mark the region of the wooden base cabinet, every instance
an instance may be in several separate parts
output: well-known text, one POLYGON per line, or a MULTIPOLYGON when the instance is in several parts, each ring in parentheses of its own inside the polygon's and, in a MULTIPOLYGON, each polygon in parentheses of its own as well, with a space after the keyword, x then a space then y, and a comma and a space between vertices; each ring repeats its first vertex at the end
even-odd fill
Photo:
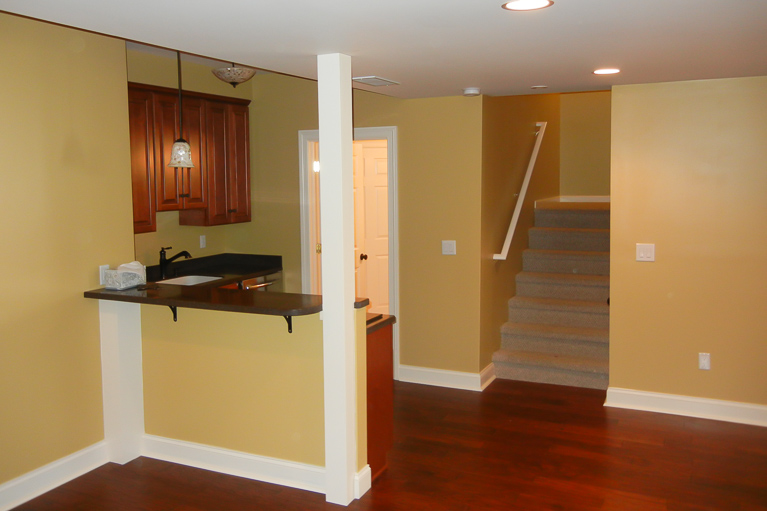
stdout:
POLYGON ((178 93, 172 89, 129 83, 129 111, 134 220, 134 233, 156 231, 156 211, 179 211, 179 223, 183 225, 218 225, 251 221, 250 205, 249 128, 248 101, 185 91, 183 98, 183 138, 190 143, 194 168, 176 168, 167 166, 172 145, 178 137, 178 93))
POLYGON ((394 421, 393 416, 393 393, 394 389, 393 370, 393 348, 392 339, 394 318, 390 316, 384 316, 368 324, 368 332, 366 340, 367 358, 367 425, 368 445, 367 452, 368 462, 374 481, 387 467, 387 455, 393 444, 394 421))

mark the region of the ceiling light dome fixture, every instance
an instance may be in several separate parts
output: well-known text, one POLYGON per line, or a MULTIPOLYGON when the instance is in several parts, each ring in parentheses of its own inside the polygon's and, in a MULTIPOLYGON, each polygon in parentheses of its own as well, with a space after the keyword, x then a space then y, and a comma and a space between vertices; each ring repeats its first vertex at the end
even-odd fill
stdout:
POLYGON ((252 68, 238 67, 233 63, 231 67, 225 67, 212 70, 212 73, 221 80, 230 84, 234 87, 249 80, 256 74, 257 70, 252 68))
POLYGON ((479 96, 481 93, 481 89, 478 87, 469 87, 463 89, 463 95, 467 97, 472 97, 479 96))
POLYGON ((554 2, 551 0, 512 0, 503 4, 502 8, 513 11, 525 11, 542 9, 551 6, 554 2))

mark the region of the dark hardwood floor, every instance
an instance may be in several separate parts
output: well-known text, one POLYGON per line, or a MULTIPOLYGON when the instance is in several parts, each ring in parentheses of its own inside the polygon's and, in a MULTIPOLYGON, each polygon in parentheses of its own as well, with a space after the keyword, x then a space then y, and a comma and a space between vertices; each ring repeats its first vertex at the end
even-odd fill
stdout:
MULTIPOLYGON (((497 380, 483 394, 397 382, 395 390, 395 446, 390 455, 390 468, 361 500, 352 502, 348 510, 767 510, 767 428, 603 407, 604 391, 497 380)), ((124 466, 108 464, 17 508, 24 511, 108 510, 133 511, 326 510, 343 508, 325 503, 323 495, 272 485, 140 457, 124 466)))

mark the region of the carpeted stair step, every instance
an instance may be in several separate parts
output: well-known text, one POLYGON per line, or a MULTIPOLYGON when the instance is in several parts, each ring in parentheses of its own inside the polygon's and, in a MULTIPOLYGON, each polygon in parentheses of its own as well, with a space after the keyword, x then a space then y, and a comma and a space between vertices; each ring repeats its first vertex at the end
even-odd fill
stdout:
POLYGON ((607 303, 575 300, 568 300, 514 296, 509 301, 509 321, 519 323, 536 323, 552 325, 594 328, 609 328, 609 308, 607 303))
POLYGON ((593 229, 610 229, 610 209, 604 210, 572 209, 543 209, 536 207, 535 212, 535 227, 563 227, 593 229))
POLYGON ((523 252, 523 272, 550 273, 585 274, 598 275, 609 275, 609 252, 591 251, 535 250, 529 248, 523 252))
POLYGON ((609 296, 609 275, 599 275, 556 273, 520 272, 516 277, 516 294, 520 296, 563 299, 570 300, 601 301, 605 302, 609 296))
POLYGON ((501 349, 514 350, 593 358, 607 360, 609 356, 609 330, 604 328, 595 328, 573 327, 527 323, 506 322, 501 328, 501 349))
POLYGON ((601 389, 606 389, 608 385, 608 360, 581 357, 515 350, 501 350, 494 352, 493 361, 497 377, 501 378, 525 381, 601 389))
POLYGON ((609 229, 558 228, 552 227, 534 227, 529 230, 529 248, 543 250, 563 250, 580 251, 609 252, 610 248, 610 244, 609 229))

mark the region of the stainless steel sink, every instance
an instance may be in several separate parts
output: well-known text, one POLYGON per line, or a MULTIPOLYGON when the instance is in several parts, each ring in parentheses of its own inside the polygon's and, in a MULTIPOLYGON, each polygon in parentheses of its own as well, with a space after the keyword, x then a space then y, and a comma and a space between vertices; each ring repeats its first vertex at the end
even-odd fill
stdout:
POLYGON ((223 277, 215 276, 188 275, 159 281, 156 283, 161 284, 166 284, 187 286, 191 286, 212 281, 221 279, 223 277))

